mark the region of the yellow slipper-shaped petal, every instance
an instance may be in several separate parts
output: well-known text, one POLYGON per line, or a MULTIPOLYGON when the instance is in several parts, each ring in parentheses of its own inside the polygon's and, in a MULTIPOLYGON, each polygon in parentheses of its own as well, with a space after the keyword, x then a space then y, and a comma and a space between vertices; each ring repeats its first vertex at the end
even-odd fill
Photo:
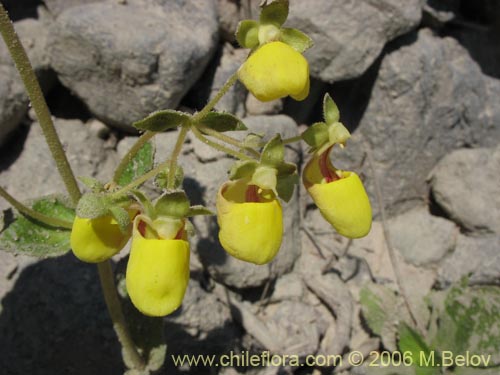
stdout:
POLYGON ((132 302, 136 308, 144 314, 150 316, 165 316, 176 310, 182 303, 189 280, 189 243, 183 239, 168 240, 164 239, 146 239, 141 235, 135 222, 130 256, 127 267, 126 276, 126 284, 128 293, 132 302))
POLYGON ((269 101, 284 97, 289 95, 296 100, 303 100, 308 96, 310 84, 309 77, 309 66, 307 61, 304 56, 285 43, 279 42, 270 42, 263 45, 251 55, 238 71, 238 78, 257 99, 261 101, 269 101))
POLYGON ((97 263, 108 259, 120 251, 126 245, 131 235, 122 233, 117 222, 110 214, 96 219, 91 219, 76 217, 74 221, 70 238, 71 247, 74 254, 80 260, 91 263, 97 263))
MULTIPOLYGON (((313 157, 306 167, 303 174, 304 185, 323 216, 335 229, 340 234, 349 238, 358 238, 366 236, 371 229, 372 217, 371 207, 368 196, 360 179, 356 173, 348 171, 337 171, 341 174, 340 178, 330 182, 327 182, 322 174, 318 165, 318 157, 313 157)), ((329 168, 332 168, 330 163, 328 158, 329 168)))
POLYGON ((282 208, 277 198, 269 199, 262 198, 261 202, 245 202, 245 191, 248 186, 244 181, 240 180, 233 182, 227 182, 219 190, 216 203, 218 223, 220 228, 219 239, 222 246, 228 253, 238 259, 260 265, 270 262, 276 255, 281 245, 283 232, 282 208))

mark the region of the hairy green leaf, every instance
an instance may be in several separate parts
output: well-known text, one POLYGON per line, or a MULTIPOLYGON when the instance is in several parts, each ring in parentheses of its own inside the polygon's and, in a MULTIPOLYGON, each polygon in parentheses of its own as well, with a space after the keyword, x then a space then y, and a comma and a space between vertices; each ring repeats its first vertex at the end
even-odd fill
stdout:
MULTIPOLYGON (((23 254, 42 258, 60 256, 66 254, 70 249, 70 230, 48 226, 37 221, 24 216, 16 212, 12 221, 9 221, 0 233, 0 249, 17 254, 23 254)), ((69 222, 73 222, 75 213, 67 199, 62 197, 53 196, 37 199, 31 205, 32 209, 47 216, 64 220, 69 222)))
POLYGON ((153 168, 154 160, 154 147, 151 142, 147 142, 137 153, 127 165, 117 182, 120 186, 124 186, 128 184, 137 178, 151 170, 153 168))
POLYGON ((155 204, 156 215, 160 217, 164 216, 176 218, 183 218, 187 216, 189 212, 190 208, 190 204, 187 196, 184 191, 177 191, 175 192, 170 192, 166 193, 161 197, 158 200, 155 204))
POLYGON ((155 132, 161 132, 170 129, 174 129, 180 126, 185 124, 189 121, 190 117, 189 115, 183 112, 172 110, 161 110, 152 113, 145 118, 134 123, 133 124, 134 127, 141 130, 147 130, 155 132))
POLYGON ((339 121, 340 119, 340 113, 338 108, 336 104, 329 94, 327 93, 324 97, 323 106, 324 118, 327 125, 329 125, 339 121))
POLYGON ((209 112, 200 122, 200 123, 210 128, 219 132, 248 130, 243 122, 237 117, 229 113, 221 112, 209 112))
POLYGON ((281 31, 281 40, 285 43, 289 45, 297 51, 301 53, 312 47, 314 43, 311 38, 304 33, 299 30, 291 28, 282 28, 281 31))
POLYGON ((262 8, 260 16, 260 24, 272 24, 280 28, 284 24, 288 16, 289 10, 289 0, 276 0, 268 4, 265 4, 262 8))
POLYGON ((324 144, 329 141, 328 127, 325 123, 321 122, 317 122, 310 126, 307 130, 302 133, 302 139, 310 146, 314 148, 319 148, 324 144))

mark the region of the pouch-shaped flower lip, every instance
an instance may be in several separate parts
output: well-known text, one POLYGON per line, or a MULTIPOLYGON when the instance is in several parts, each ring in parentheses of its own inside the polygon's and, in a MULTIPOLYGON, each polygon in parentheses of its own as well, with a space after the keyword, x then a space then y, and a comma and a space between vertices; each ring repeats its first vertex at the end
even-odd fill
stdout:
POLYGON ((179 239, 153 239, 145 238, 141 232, 141 217, 139 216, 135 219, 131 251, 127 267, 126 278, 127 291, 135 307, 144 314, 150 316, 165 316, 176 310, 182 303, 189 280, 189 262, 190 252, 184 229, 178 233, 183 233, 179 239))
POLYGON ((224 183, 219 190, 217 197, 217 216, 220 229, 219 234, 219 239, 224 249, 231 255, 238 259, 260 265, 270 262, 276 255, 281 245, 283 232, 282 206, 272 192, 268 195, 256 193, 254 185, 248 185, 246 180, 237 180, 224 183))
POLYGON ((371 207, 368 196, 359 177, 355 172, 336 170, 334 169, 328 156, 331 149, 328 149, 325 153, 313 156, 304 169, 303 180, 305 186, 323 216, 335 229, 340 234, 350 238, 358 238, 366 236, 371 229, 372 217, 371 207))
POLYGON ((71 247, 74 254, 77 258, 85 262, 94 263, 105 261, 120 251, 126 245, 131 235, 122 233, 118 224, 114 218, 110 215, 106 215, 93 219, 75 217, 70 238, 71 247))
POLYGON ((269 101, 290 95, 294 99, 300 101, 305 99, 309 93, 310 84, 308 63, 304 56, 288 45, 279 41, 272 41, 261 46, 253 53, 241 67, 238 72, 238 78, 257 99, 261 101, 269 101))

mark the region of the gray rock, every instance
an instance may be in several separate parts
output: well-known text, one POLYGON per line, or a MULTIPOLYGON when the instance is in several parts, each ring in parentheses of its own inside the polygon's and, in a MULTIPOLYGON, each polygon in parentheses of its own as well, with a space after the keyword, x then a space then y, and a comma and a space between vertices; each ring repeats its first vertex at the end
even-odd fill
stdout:
POLYGON ((386 43, 416 27, 420 23, 423 1, 419 0, 407 1, 403 3, 395 0, 369 1, 360 0, 347 2, 340 0, 312 0, 291 2, 290 13, 286 26, 300 29, 307 34, 314 40, 315 44, 306 54, 311 66, 311 72, 314 77, 330 82, 358 77, 373 63, 386 43))
MULTIPOLYGON (((478 66, 455 40, 448 38, 437 38, 429 29, 422 29, 414 40, 409 36, 404 45, 387 54, 382 62, 372 90, 368 106, 345 151, 338 151, 338 157, 346 164, 338 163, 341 167, 359 168, 366 151, 370 154, 381 189, 384 203, 393 212, 403 212, 426 196, 428 192, 426 178, 436 163, 448 152, 456 148, 495 145, 500 141, 499 111, 496 99, 492 94, 498 92, 500 82, 483 75, 478 66)), ((367 176, 365 184, 371 197, 375 197, 374 178, 371 168, 365 164, 367 176)), ((377 201, 372 199, 372 206, 377 207, 377 201)))
POLYGON ((258 115, 268 115, 277 114, 281 112, 283 108, 283 99, 278 99, 267 102, 262 102, 260 101, 252 95, 248 95, 246 101, 245 106, 248 114, 253 116, 258 115))
POLYGON ((195 2, 143 2, 136 0, 121 4, 111 1, 68 8, 59 15, 52 31, 49 43, 51 62, 61 81, 86 103, 91 112, 108 124, 131 131, 130 124, 159 109, 176 107, 183 96, 199 77, 215 49, 217 38, 217 21, 213 1, 195 2))
MULTIPOLYGON (((7 50, 5 43, 1 40, 0 45, 0 142, 1 145, 8 134, 17 127, 28 110, 28 97, 26 93, 20 77, 7 50)), ((48 56, 46 52, 48 29, 46 22, 33 19, 25 19, 15 23, 14 26, 28 55, 30 61, 43 89, 47 91, 50 87, 53 81, 53 75, 49 72, 48 61, 48 56)))
POLYGON ((406 261, 416 266, 429 265, 437 262, 443 258, 446 254, 454 249, 455 244, 458 233, 458 229, 452 222, 437 216, 432 216, 428 211, 427 207, 416 207, 405 213, 392 218, 388 223, 389 233, 393 247, 400 251, 406 261))
MULTIPOLYGON (((0 175, 3 187, 7 189, 16 199, 23 200, 56 193, 66 193, 63 185, 50 154, 41 130, 38 124, 34 123, 29 131, 22 153, 16 160, 8 164, 8 160, 2 163, 0 175)), ((116 154, 104 148, 105 142, 95 134, 91 132, 90 128, 78 120, 66 120, 56 119, 55 125, 64 147, 70 164, 76 176, 90 176, 98 178, 106 182, 111 179, 113 167, 117 164, 116 154)))
POLYGON ((478 238, 459 235, 455 251, 441 263, 438 272, 438 281, 441 287, 445 288, 453 283, 459 282, 463 277, 469 276, 469 283, 494 284, 498 283, 500 276, 500 236, 494 236, 480 237, 478 238))
MULTIPOLYGON (((289 203, 283 203, 284 235, 280 251, 270 266, 258 266, 241 261, 230 256, 221 248, 217 236, 218 230, 215 217, 197 217, 193 220, 198 233, 195 243, 201 261, 213 278, 226 285, 238 288, 256 287, 263 284, 269 279, 288 272, 292 267, 300 252, 299 235, 299 208, 296 194, 289 203)), ((197 203, 202 203, 211 208, 215 207, 216 194, 221 184, 227 181, 227 172, 235 160, 223 158, 216 161, 200 165, 198 161, 185 161, 186 190, 189 196, 198 198, 197 203)), ((297 127, 293 120, 285 116, 257 116, 244 119, 245 123, 252 132, 267 132, 267 139, 279 132, 285 137, 290 137, 297 134, 297 127)), ((298 162, 300 156, 299 151, 289 148, 286 153, 286 160, 298 162)), ((238 132, 231 132, 231 136, 242 137, 238 132)))
POLYGON ((445 156, 436 166, 431 175, 431 185, 434 198, 441 208, 453 219, 468 230, 476 232, 492 232, 500 234, 500 186, 493 182, 498 180, 498 172, 500 168, 500 145, 494 149, 485 148, 477 149, 465 149, 457 150, 445 156))
MULTIPOLYGON (((44 3, 48 10, 55 16, 57 16, 67 9, 78 6, 87 4, 100 2, 104 2, 106 0, 44 0, 44 3)), ((118 2, 118 0, 115 1, 118 2)))

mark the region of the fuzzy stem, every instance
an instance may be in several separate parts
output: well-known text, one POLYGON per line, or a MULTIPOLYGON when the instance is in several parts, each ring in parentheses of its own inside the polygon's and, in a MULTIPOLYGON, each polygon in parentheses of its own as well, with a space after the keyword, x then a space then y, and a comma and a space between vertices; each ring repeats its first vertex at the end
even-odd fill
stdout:
POLYGON ((175 184, 175 178, 177 163, 177 159, 181 151, 182 147, 184 143, 189 129, 187 126, 183 126, 180 130, 177 140, 171 155, 169 166, 169 170, 167 184, 167 189, 173 189, 175 184))
POLYGON ((104 297, 109 314, 113 322, 113 326, 119 340, 125 352, 126 362, 130 361, 130 363, 134 369, 140 370, 144 369, 145 365, 144 361, 139 354, 131 337, 121 306, 114 281, 113 272, 109 261, 105 261, 97 264, 99 276, 104 297))
MULTIPOLYGON (((78 185, 52 121, 51 115, 39 84, 30 62, 7 13, 0 2, 0 31, 18 70, 38 119, 50 151, 55 161, 57 169, 74 204, 78 202, 81 195, 78 185)), ((144 368, 144 363, 138 353, 129 334, 115 287, 113 275, 109 260, 98 264, 100 279, 107 306, 116 332, 124 351, 138 369, 144 368)))
POLYGON ((196 123, 203 119, 215 106, 219 101, 236 82, 238 77, 237 76, 237 72, 233 73, 229 78, 214 97, 213 99, 209 101, 205 107, 199 112, 192 117, 192 123, 196 123))
POLYGON ((77 182, 68 161, 59 138, 56 131, 48 108, 38 81, 25 51, 15 31, 12 23, 6 11, 0 2, 0 32, 8 48, 10 54, 18 70, 41 127, 50 151, 54 159, 59 173, 74 204, 80 199, 80 193, 77 182))
POLYGON ((136 142, 122 159, 120 163, 116 169, 113 177, 113 181, 116 182, 118 181, 125 170, 127 166, 136 155, 149 140, 153 138, 156 133, 154 132, 147 131, 139 137, 136 142))
POLYGON ((217 143, 211 141, 204 136, 197 128, 193 126, 191 129, 194 135, 202 142, 206 144, 215 149, 228 154, 242 160, 256 160, 242 153, 231 149, 217 143))
POLYGON ((167 160, 159 165, 148 172, 142 175, 124 187, 111 194, 114 197, 118 197, 128 192, 138 186, 142 184, 162 171, 169 167, 170 163, 170 160, 167 160))
POLYGON ((302 140, 302 135, 297 135, 299 136, 296 136, 284 139, 282 142, 284 143, 282 144, 288 144, 298 142, 302 140))
POLYGON ((72 223, 61 219, 48 216, 34 210, 25 205, 18 201, 13 197, 4 189, 0 186, 0 196, 4 198, 8 202, 21 213, 29 217, 49 226, 70 229, 72 228, 72 223))
MULTIPOLYGON (((242 142, 232 137, 226 135, 201 124, 198 124, 195 126, 205 134, 213 137, 218 139, 219 140, 227 143, 233 146, 240 148, 244 148, 244 146, 242 142)), ((254 156, 258 158, 260 158, 260 153, 252 149, 245 149, 247 150, 254 156)))

